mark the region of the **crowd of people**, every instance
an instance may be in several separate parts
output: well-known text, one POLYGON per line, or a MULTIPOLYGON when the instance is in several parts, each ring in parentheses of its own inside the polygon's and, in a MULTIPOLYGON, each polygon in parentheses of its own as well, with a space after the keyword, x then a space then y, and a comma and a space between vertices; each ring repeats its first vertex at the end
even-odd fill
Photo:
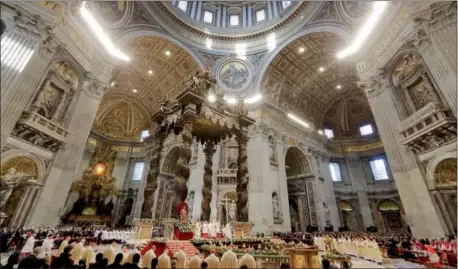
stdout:
POLYGON ((58 244, 67 236, 73 239, 71 241, 77 241, 83 239, 90 241, 96 242, 99 244, 108 244, 115 240, 119 244, 125 244, 135 233, 135 228, 122 229, 95 228, 91 227, 87 228, 73 227, 66 227, 46 228, 42 228, 30 229, 3 229, 0 236, 1 240, 0 248, 1 252, 6 252, 9 250, 13 250, 20 249, 27 241, 29 246, 41 245, 45 241, 51 242, 58 244))
MULTIPOLYGON (((12 252, 3 268, 132 268, 181 268, 184 263, 190 268, 200 268, 205 265, 212 269, 217 259, 223 268, 238 268, 244 266, 253 269, 257 266, 249 263, 255 259, 248 253, 239 259, 231 250, 223 254, 221 260, 213 254, 203 260, 198 254, 187 262, 185 253, 178 252, 171 258, 167 252, 157 258, 153 248, 142 255, 140 247, 128 247, 125 243, 135 233, 133 229, 122 230, 87 228, 67 228, 61 227, 52 229, 42 228, 35 230, 3 230, 1 236, 2 252, 8 251, 12 252), (97 248, 98 244, 104 245, 102 253, 96 253, 103 248, 97 248), (178 267, 174 267, 174 263, 178 263, 178 267)), ((454 237, 439 240, 415 239, 409 234, 392 234, 349 232, 303 233, 285 233, 277 232, 272 235, 287 242, 293 241, 316 245, 318 249, 328 254, 335 253, 353 256, 379 263, 386 257, 397 258, 401 257, 407 260, 418 262, 425 258, 424 263, 429 263, 438 268, 441 264, 456 265, 456 243, 454 237), (454 263, 450 261, 450 254, 454 259, 454 263)), ((323 267, 327 266, 327 261, 323 260, 323 267)), ((287 268, 286 264, 282 267, 287 268)))

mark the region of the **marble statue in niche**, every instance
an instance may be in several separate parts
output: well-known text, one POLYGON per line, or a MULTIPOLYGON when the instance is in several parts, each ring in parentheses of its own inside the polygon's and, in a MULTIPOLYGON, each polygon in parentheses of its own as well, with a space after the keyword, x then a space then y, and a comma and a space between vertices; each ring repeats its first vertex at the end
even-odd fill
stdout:
POLYGON ((327 203, 323 203, 323 207, 325 215, 325 218, 326 226, 330 226, 331 224, 330 211, 327 205, 325 204, 327 203))
POLYGON ((61 100, 63 94, 62 91, 55 87, 49 82, 47 82, 42 89, 38 95, 35 102, 34 101, 34 106, 39 114, 49 119, 51 119, 61 100))
POLYGON ((230 203, 228 208, 229 221, 234 221, 236 220, 236 216, 237 210, 235 202, 232 199, 231 203, 230 203))
POLYGON ((435 169, 435 173, 434 178, 435 184, 440 185, 456 185, 457 181, 456 179, 457 175, 457 160, 453 158, 449 158, 440 162, 435 169))
POLYGON ((0 203, 0 209, 1 211, 4 207, 9 198, 13 192, 14 188, 25 181, 32 180, 33 176, 19 171, 18 172, 16 168, 12 167, 13 168, 8 169, 7 173, 1 176, 0 182, 1 188, 0 196, 1 194, 0 203))
POLYGON ((280 224, 283 223, 283 216, 279 203, 278 197, 276 193, 274 193, 276 192, 272 193, 272 206, 274 223, 276 224, 280 224))
POLYGON ((434 94, 424 85, 420 85, 412 88, 410 92, 413 101, 415 105, 417 110, 418 110, 425 106, 429 103, 435 101, 434 94))
POLYGON ((271 162, 277 162, 276 153, 276 144, 274 138, 271 136, 269 136, 269 157, 271 162))
POLYGON ((412 74, 416 69, 416 68, 420 63, 420 62, 417 56, 413 54, 407 54, 402 57, 402 60, 399 60, 396 64, 394 68, 393 75, 396 81, 400 81, 412 74))

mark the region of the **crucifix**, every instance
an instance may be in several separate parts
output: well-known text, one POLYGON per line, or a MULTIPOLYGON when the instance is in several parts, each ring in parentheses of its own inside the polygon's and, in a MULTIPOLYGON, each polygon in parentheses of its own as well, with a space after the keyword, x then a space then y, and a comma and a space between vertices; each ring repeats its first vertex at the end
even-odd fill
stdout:
POLYGON ((220 200, 224 203, 226 215, 225 213, 226 221, 226 223, 230 222, 228 220, 228 209, 229 203, 233 200, 229 198, 228 199, 228 194, 227 194, 220 200))

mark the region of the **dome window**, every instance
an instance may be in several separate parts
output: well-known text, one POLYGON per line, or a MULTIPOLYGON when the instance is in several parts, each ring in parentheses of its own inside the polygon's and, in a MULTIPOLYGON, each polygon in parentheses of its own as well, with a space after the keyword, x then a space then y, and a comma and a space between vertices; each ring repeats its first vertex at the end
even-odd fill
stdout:
POLYGON ((257 10, 256 13, 256 22, 260 22, 265 20, 266 18, 266 13, 264 9, 260 9, 262 10, 257 10))
POLYGON ((204 16, 203 18, 204 22, 211 24, 213 24, 214 13, 210 11, 206 10, 204 12, 204 16))
POLYGON ((385 180, 389 179, 384 159, 378 159, 370 161, 370 166, 375 180, 385 180))
POLYGON ((187 11, 188 3, 187 1, 179 1, 178 4, 178 8, 185 12, 187 11))
POLYGON ((137 181, 141 180, 143 172, 144 166, 144 162, 139 162, 135 163, 134 171, 132 179, 133 181, 137 181))
POLYGON ((329 168, 332 180, 335 182, 341 182, 342 180, 339 163, 334 162, 330 162, 329 164, 329 168))
POLYGON ((150 135, 149 130, 143 130, 141 133, 140 142, 143 142, 145 138, 149 137, 150 135))
POLYGON ((373 129, 371 124, 368 124, 360 127, 360 132, 362 136, 365 136, 373 134, 373 129))
POLYGON ((291 4, 291 1, 282 1, 282 7, 283 9, 287 9, 291 4))
POLYGON ((230 22, 229 20, 230 26, 238 26, 239 24, 239 15, 230 15, 230 22))
POLYGON ((324 129, 325 136, 329 139, 333 139, 334 138, 334 134, 332 129, 324 129))

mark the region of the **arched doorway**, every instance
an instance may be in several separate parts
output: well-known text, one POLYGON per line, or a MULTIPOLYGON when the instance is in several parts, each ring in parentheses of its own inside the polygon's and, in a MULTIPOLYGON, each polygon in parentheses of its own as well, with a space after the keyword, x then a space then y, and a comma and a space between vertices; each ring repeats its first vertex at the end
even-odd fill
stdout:
POLYGON ((158 180, 157 197, 155 208, 155 219, 159 219, 175 217, 174 212, 176 207, 178 203, 178 200, 175 196, 175 192, 173 189, 173 185, 172 181, 178 168, 177 162, 180 154, 179 151, 179 147, 172 147, 168 152, 162 163, 160 176, 160 180, 158 180))
POLYGON ((435 166, 429 182, 429 186, 432 197, 440 211, 447 229, 449 233, 455 233, 457 226, 457 189, 456 191, 457 183, 457 158, 446 158, 439 161, 435 166))
POLYGON ((342 200, 340 203, 341 222, 343 227, 346 229, 351 230, 358 230, 358 227, 357 214, 353 206, 350 202, 346 200, 342 200))
POLYGON ((313 177, 310 177, 310 167, 307 159, 302 151, 296 147, 292 147, 287 150, 285 157, 285 166, 287 179, 288 195, 289 206, 290 210, 291 228, 292 232, 301 231, 305 231, 310 226, 316 226, 316 214, 313 187, 313 177))
POLYGON ((224 225, 229 222, 231 221, 231 219, 235 216, 231 216, 231 208, 232 206, 233 208, 236 203, 237 199, 237 193, 234 191, 230 191, 223 195, 223 197, 218 201, 219 205, 219 211, 218 209, 219 214, 219 220, 222 225, 224 225))
POLYGON ((379 202, 377 208, 383 222, 383 232, 399 232, 403 230, 402 219, 399 205, 394 201, 390 199, 384 199, 379 202))
POLYGON ((36 183, 40 176, 39 166, 35 160, 26 156, 17 156, 6 160, 1 166, 1 203, 0 207, 1 217, 1 227, 19 227, 23 225, 27 217, 34 199, 38 191, 31 187, 36 183), (31 200, 26 205, 25 201, 31 198, 31 200))

